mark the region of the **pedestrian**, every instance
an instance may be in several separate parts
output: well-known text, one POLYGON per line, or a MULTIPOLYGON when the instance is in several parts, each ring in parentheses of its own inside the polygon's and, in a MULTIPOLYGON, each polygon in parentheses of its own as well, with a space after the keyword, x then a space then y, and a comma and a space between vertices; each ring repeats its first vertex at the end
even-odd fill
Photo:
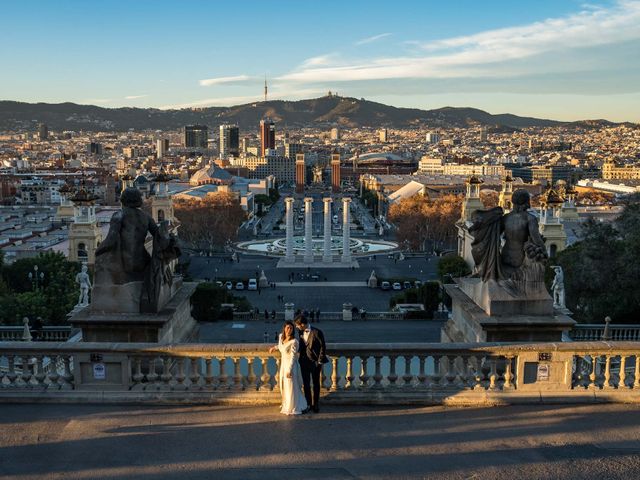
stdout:
POLYGON ((264 310, 264 315, 265 321, 268 321, 269 319, 269 315, 267 309, 264 310))
POLYGON ((310 312, 310 318, 311 322, 314 322, 315 318, 315 313, 313 309, 310 312))

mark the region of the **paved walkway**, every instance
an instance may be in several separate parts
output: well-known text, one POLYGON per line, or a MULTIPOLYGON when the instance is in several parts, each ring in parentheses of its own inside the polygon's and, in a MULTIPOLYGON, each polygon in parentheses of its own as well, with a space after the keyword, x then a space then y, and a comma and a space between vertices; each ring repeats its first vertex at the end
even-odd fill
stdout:
POLYGON ((506 407, 484 409, 325 407, 320 414, 293 418, 279 415, 273 407, 164 407, 57 405, 3 405, 0 411, 0 479, 164 479, 187 478, 213 480, 294 479, 317 480, 366 479, 600 479, 640 479, 640 413, 635 406, 621 405, 506 407))

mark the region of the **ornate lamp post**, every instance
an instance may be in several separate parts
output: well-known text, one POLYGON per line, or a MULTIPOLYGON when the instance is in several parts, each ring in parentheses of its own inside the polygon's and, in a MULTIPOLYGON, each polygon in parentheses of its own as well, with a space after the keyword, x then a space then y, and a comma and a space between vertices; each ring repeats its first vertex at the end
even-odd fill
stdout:
POLYGON ((33 270, 33 272, 28 272, 28 277, 32 284, 34 291, 37 291, 39 288, 39 284, 43 281, 45 276, 44 272, 40 272, 38 273, 39 268, 38 265, 34 265, 33 270))

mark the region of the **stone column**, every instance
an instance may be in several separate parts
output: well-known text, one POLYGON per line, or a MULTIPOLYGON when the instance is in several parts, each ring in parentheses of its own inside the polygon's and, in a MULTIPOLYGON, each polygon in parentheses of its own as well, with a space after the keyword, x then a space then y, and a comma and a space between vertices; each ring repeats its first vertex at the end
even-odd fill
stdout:
POLYGON ((313 244, 312 240, 313 204, 313 198, 308 197, 304 199, 305 205, 305 248, 304 263, 313 263, 313 244))
POLYGON ((292 321, 294 320, 295 314, 294 307, 296 306, 292 303, 285 303, 285 313, 284 311, 285 320, 292 321))
POLYGON ((323 198, 324 206, 324 231, 323 254, 323 263, 332 263, 333 257, 331 251, 331 241, 332 223, 331 208, 332 202, 332 198, 323 198))
POLYGON ((294 199, 290 197, 285 199, 286 209, 286 227, 285 260, 288 262, 294 262, 295 260, 293 248, 293 236, 294 232, 293 217, 293 207, 294 199))
POLYGON ((342 263, 351 263, 350 242, 350 207, 351 199, 347 197, 342 199, 343 203, 343 244, 342 263))

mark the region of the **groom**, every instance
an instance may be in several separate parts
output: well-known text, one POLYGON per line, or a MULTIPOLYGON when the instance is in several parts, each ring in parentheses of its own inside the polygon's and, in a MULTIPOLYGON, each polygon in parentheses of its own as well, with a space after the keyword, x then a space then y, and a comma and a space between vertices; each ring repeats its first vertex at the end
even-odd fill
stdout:
POLYGON ((326 356, 326 348, 324 336, 322 331, 314 327, 310 326, 307 320, 303 315, 299 315, 295 320, 295 324, 299 332, 300 352, 299 361, 303 382, 304 392, 308 406, 308 409, 312 409, 314 413, 319 413, 319 397, 320 393, 322 364, 329 362, 326 356), (313 383, 313 402, 311 391, 311 380, 313 383))

